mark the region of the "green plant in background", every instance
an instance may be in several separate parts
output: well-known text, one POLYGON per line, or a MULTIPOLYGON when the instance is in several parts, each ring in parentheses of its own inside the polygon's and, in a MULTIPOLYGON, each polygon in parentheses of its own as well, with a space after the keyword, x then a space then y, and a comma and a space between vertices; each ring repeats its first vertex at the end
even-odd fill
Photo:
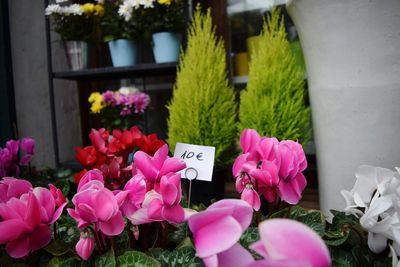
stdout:
POLYGON ((172 98, 168 106, 170 114, 168 121, 168 142, 172 151, 174 151, 176 142, 180 142, 212 146, 216 146, 216 166, 227 164, 227 153, 232 146, 236 134, 235 115, 236 110, 235 95, 233 88, 229 85, 227 77, 225 51, 222 40, 216 37, 209 10, 205 15, 197 8, 192 22, 188 30, 188 43, 186 51, 181 54, 180 63, 172 98))
POLYGON ((257 130, 261 135, 266 136, 276 137, 281 140, 286 139, 297 140, 303 144, 309 140, 310 132, 310 108, 305 106, 305 93, 304 70, 296 64, 296 59, 291 50, 286 35, 283 20, 279 11, 275 7, 266 21, 264 21, 263 29, 260 35, 260 43, 259 47, 255 52, 249 65, 249 81, 246 88, 241 94, 240 100, 239 123, 239 133, 245 128, 252 128, 257 130))

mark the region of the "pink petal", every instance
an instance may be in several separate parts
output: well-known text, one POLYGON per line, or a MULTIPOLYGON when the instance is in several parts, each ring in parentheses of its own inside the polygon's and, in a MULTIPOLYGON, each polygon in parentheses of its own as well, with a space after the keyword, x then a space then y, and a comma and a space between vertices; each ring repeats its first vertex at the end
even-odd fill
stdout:
POLYGON ((147 208, 141 208, 128 217, 128 218, 134 226, 135 225, 145 224, 153 221, 153 220, 149 218, 147 208))
POLYGON ((257 211, 259 210, 261 205, 260 198, 260 197, 256 191, 252 188, 245 188, 242 193, 241 195, 241 199, 245 201, 250 205, 252 206, 255 211, 257 211))
POLYGON ((158 170, 154 165, 153 161, 149 155, 142 151, 137 151, 134 156, 134 160, 136 168, 140 170, 140 171, 143 175, 144 176, 151 181, 155 181, 158 175, 158 170))
POLYGON ((250 245, 249 248, 253 250, 265 258, 267 258, 269 257, 264 245, 262 241, 260 240, 259 240, 250 245))
POLYGON ((54 222, 58 220, 58 219, 61 215, 65 206, 67 205, 67 202, 63 203, 61 206, 60 205, 54 213, 52 219, 51 217, 51 222, 50 220, 49 224, 53 224, 54 222))
POLYGON ((239 240, 242 233, 242 229, 239 223, 235 219, 230 216, 226 216, 208 224, 205 225, 193 234, 194 242, 196 248, 197 254, 200 258, 207 257, 221 252, 226 250, 236 243, 239 240))
POLYGON ((211 224, 211 223, 224 217, 229 216, 231 215, 233 211, 233 207, 222 207, 220 208, 208 209, 204 211, 191 215, 188 221, 188 225, 192 233, 196 233, 198 231, 205 225, 211 224))
POLYGON ((237 243, 230 248, 218 254, 218 267, 233 267, 231 266, 240 267, 246 267, 253 262, 254 262, 254 260, 252 256, 249 251, 248 251, 239 244, 237 243))
POLYGON ((33 189, 33 194, 35 195, 46 214, 42 216, 42 221, 47 223, 50 222, 53 216, 55 208, 55 201, 52 195, 48 189, 41 187, 37 187, 33 189))
POLYGON ((39 224, 41 220, 41 216, 39 210, 40 212, 41 207, 39 202, 36 197, 33 193, 29 193, 28 200, 28 204, 25 215, 24 220, 25 221, 32 227, 33 227, 39 224))
POLYGON ((174 201, 178 198, 178 194, 180 194, 180 192, 178 192, 176 186, 173 184, 169 183, 168 178, 165 176, 164 175, 161 179, 160 184, 160 191, 159 193, 161 194, 163 201, 165 205, 171 206, 176 202, 174 201))
POLYGON ((123 204, 125 200, 128 196, 130 192, 128 191, 121 191, 115 195, 115 199, 117 203, 118 207, 119 207, 123 204))
POLYGON ((319 236, 319 235, 305 225, 296 221, 287 219, 272 219, 262 222, 259 226, 260 236, 270 260, 288 260, 286 259, 309 262, 312 267, 326 267, 331 266, 330 254, 323 240, 319 236))
POLYGON ((154 160, 154 164, 156 167, 156 168, 160 170, 162 167, 165 161, 168 157, 168 146, 169 145, 165 144, 159 148, 155 153, 153 159, 154 160))
POLYGON ((235 160, 232 168, 232 172, 234 177, 238 177, 240 174, 242 170, 242 165, 246 162, 249 155, 249 153, 248 153, 238 156, 235 160))
POLYGON ((202 258, 202 260, 204 264, 205 267, 218 267, 218 257, 215 253, 214 255, 212 255, 208 257, 202 258))
POLYGON ((90 181, 96 180, 104 183, 104 179, 102 174, 99 170, 95 169, 87 172, 81 179, 78 185, 77 191, 79 192, 83 186, 89 182, 90 181))
MULTIPOLYGON (((167 158, 163 163, 163 164, 160 170, 160 174, 158 175, 165 175, 171 172, 177 172, 186 168, 186 163, 182 160, 175 158, 167 158)), ((166 146, 165 144, 164 146, 166 146)))
POLYGON ((231 211, 231 215, 238 221, 241 226, 243 230, 243 231, 248 228, 252 220, 253 210, 251 206, 246 202, 242 200, 236 199, 223 199, 210 205, 208 209, 221 208, 228 208, 228 207, 232 208, 231 211))
POLYGON ((18 238, 25 233, 26 233, 32 229, 28 224, 19 219, 10 219, 12 220, 8 220, 2 221, 0 223, 0 244, 4 244, 8 241, 10 241, 14 240, 18 238))
POLYGON ((251 152, 253 152, 258 144, 260 140, 260 137, 256 130, 252 129, 244 129, 241 134, 240 139, 240 145, 244 153, 251 152))
POLYGON ((163 205, 162 200, 158 199, 154 199, 149 203, 148 210, 148 218, 153 219, 151 220, 163 221, 162 212, 163 205))
POLYGON ((118 209, 118 206, 113 194, 107 189, 103 189, 105 190, 99 191, 94 197, 93 205, 94 203, 93 209, 96 217, 101 221, 107 221, 115 214, 118 209))
MULTIPOLYGON (((9 220, 12 219, 18 219, 22 221, 23 217, 17 211, 14 204, 13 206, 11 203, 12 201, 11 199, 7 204, 3 203, 0 203, 0 216, 3 221, 9 220)), ((18 200, 16 202, 20 203, 21 201, 16 199, 14 200, 18 200)), ((24 211, 26 208, 26 206, 22 204, 24 207, 24 211)), ((24 216, 24 213, 23 214, 24 216)))
POLYGON ((28 154, 34 154, 35 140, 31 138, 27 137, 28 138, 23 138, 21 141, 21 148, 28 154))
POLYGON ((41 224, 40 226, 36 228, 34 232, 30 234, 29 239, 30 249, 34 251, 44 247, 50 243, 51 239, 51 229, 49 225, 41 224))
POLYGON ((246 267, 314 267, 308 263, 308 262, 296 260, 273 260, 266 259, 262 260, 256 261, 246 267))
POLYGON ((22 194, 27 193, 32 190, 32 185, 29 181, 21 179, 15 179, 10 182, 8 187, 7 196, 9 198, 14 197, 19 198, 22 194))
POLYGON ((6 249, 7 253, 12 257, 15 258, 20 258, 25 256, 28 255, 30 250, 29 245, 29 238, 25 236, 18 239, 12 241, 7 244, 6 249))
POLYGON ((98 220, 95 214, 95 212, 93 208, 85 203, 81 203, 76 207, 79 214, 79 217, 83 220, 90 223, 92 222, 96 222, 98 220))
POLYGON ((171 207, 165 206, 163 207, 162 212, 162 217, 166 220, 170 222, 178 224, 179 223, 183 221, 185 217, 185 213, 183 208, 178 204, 179 205, 169 206, 171 207))
POLYGON ((278 156, 278 147, 279 141, 275 138, 273 138, 263 137, 259 143, 256 149, 257 152, 261 159, 264 160, 272 161, 277 160, 278 156))
POLYGON ((116 215, 106 222, 101 222, 99 223, 100 229, 103 233, 109 236, 115 236, 121 234, 125 226, 125 223, 121 212, 119 210, 116 215))
POLYGON ((81 236, 75 247, 77 254, 84 260, 88 260, 88 259, 91 255, 93 251, 95 246, 94 243, 94 238, 87 237, 83 237, 81 236))
POLYGON ((306 179, 302 173, 298 173, 295 178, 291 180, 281 180, 280 184, 278 186, 281 198, 288 203, 293 205, 298 203, 302 196, 301 195, 307 183, 306 179))

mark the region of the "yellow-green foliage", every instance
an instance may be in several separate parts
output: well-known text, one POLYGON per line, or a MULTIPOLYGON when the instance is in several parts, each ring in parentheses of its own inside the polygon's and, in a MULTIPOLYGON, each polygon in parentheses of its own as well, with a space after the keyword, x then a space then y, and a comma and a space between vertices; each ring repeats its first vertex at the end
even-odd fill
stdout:
POLYGON ((225 49, 222 40, 216 37, 209 10, 206 14, 202 14, 199 8, 195 12, 193 20, 188 30, 188 43, 186 51, 181 54, 179 67, 171 101, 168 106, 169 111, 168 128, 168 142, 172 151, 174 151, 176 142, 190 143, 199 145, 216 146, 216 164, 220 166, 227 162, 226 155, 234 142, 236 134, 235 114, 236 110, 235 95, 233 88, 228 83, 226 67, 225 49))
POLYGON ((262 135, 272 137, 276 137, 281 140, 286 139, 297 140, 303 144, 308 141, 309 135, 310 109, 305 106, 304 99, 305 92, 304 75, 304 70, 296 64, 296 60, 290 48, 289 43, 286 38, 283 20, 280 13, 277 9, 273 9, 266 22, 264 20, 263 30, 260 36, 260 43, 257 51, 255 51, 249 66, 249 81, 246 89, 241 93, 239 117, 239 129, 240 133, 244 128, 254 128, 262 135))

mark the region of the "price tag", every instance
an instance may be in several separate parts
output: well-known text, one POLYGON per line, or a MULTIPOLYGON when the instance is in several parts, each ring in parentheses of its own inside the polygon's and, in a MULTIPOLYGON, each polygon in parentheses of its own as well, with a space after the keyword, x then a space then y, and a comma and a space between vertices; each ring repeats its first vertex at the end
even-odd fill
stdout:
POLYGON ((202 146, 190 144, 180 143, 176 143, 176 149, 175 147, 174 157, 184 160, 187 166, 187 168, 181 171, 182 177, 191 180, 195 179, 205 181, 212 181, 212 177, 213 169, 215 154, 215 147, 207 146, 202 146))

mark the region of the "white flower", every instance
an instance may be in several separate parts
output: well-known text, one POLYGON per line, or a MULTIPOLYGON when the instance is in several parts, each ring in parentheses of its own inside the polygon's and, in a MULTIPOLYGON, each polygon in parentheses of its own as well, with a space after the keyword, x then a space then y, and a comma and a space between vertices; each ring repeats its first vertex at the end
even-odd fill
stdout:
POLYGON ((130 5, 134 8, 137 9, 139 8, 141 4, 141 0, 127 0, 127 1, 129 4, 130 5))
POLYGON ((45 10, 45 15, 47 15, 60 14, 62 9, 58 4, 51 4, 47 6, 45 10))
POLYGON ((124 1, 120 6, 118 10, 118 14, 122 17, 124 17, 125 21, 129 21, 131 19, 132 13, 132 6, 127 2, 129 1, 124 1))
POLYGON ((65 15, 82 15, 83 13, 83 11, 80 5, 78 4, 74 4, 67 6, 63 8, 63 11, 65 15))
POLYGON ((145 9, 146 8, 152 8, 154 7, 153 2, 154 4, 154 0, 140 0, 141 5, 143 5, 145 9))
POLYGON ((392 261, 397 263, 397 255, 400 255, 400 181, 399 168, 396 173, 388 169, 363 165, 359 167, 356 176, 357 179, 353 188, 351 191, 342 190, 341 192, 346 201, 347 205, 345 209, 346 213, 351 213, 360 218, 360 224, 368 233, 368 246, 374 253, 379 253, 386 249, 388 241, 392 241, 391 251, 396 259, 392 261))
POLYGON ((122 87, 117 91, 120 93, 124 95, 130 95, 128 94, 134 93, 138 91, 138 89, 132 86, 128 87, 122 87))

